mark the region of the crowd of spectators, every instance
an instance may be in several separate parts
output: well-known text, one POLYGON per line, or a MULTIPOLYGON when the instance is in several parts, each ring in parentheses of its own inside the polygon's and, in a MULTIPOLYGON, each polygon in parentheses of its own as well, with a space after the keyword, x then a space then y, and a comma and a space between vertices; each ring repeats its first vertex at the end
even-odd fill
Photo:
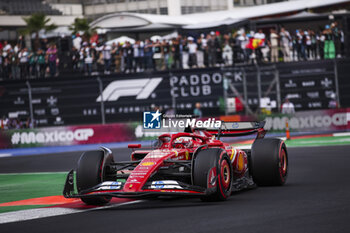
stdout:
MULTIPOLYGON (((72 64, 74 72, 79 74, 92 75, 101 73, 122 72, 127 73, 160 70, 230 66, 236 63, 257 63, 302 61, 320 59, 331 59, 343 56, 344 44, 344 33, 339 28, 336 21, 330 25, 326 25, 323 30, 316 32, 312 30, 297 30, 291 33, 282 27, 278 30, 272 29, 267 33, 260 29, 256 32, 250 31, 249 33, 242 29, 233 33, 223 34, 212 31, 206 35, 202 34, 196 38, 178 35, 175 39, 160 39, 153 40, 147 39, 143 41, 137 40, 133 44, 128 41, 116 44, 98 43, 90 43, 83 41, 82 37, 73 35, 73 47, 71 52, 72 64)), ((22 37, 16 45, 11 45, 4 40, 0 45, 0 78, 19 79, 17 78, 51 77, 59 75, 57 69, 59 62, 56 44, 42 43, 42 47, 35 51, 25 48, 22 37)))
POLYGON ((55 43, 48 43, 47 39, 41 40, 40 47, 33 49, 28 49, 25 45, 24 39, 20 36, 18 40, 15 44, 8 43, 8 41, 4 41, 0 42, 0 78, 7 79, 18 79, 37 78, 52 77, 58 75, 57 68, 59 60, 57 47, 55 43))
POLYGON ((22 129, 33 128, 34 126, 34 122, 29 119, 31 118, 25 119, 21 119, 17 117, 15 117, 7 118, 6 116, 2 116, 4 117, 0 118, 0 130, 13 129, 22 129))

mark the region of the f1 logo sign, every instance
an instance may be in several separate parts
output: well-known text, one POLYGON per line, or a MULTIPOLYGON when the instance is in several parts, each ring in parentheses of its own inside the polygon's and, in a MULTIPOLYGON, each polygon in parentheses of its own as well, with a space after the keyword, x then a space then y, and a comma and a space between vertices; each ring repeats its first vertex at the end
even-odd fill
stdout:
POLYGON ((136 99, 147 99, 153 92, 163 79, 161 78, 145 78, 143 79, 121 80, 111 82, 103 91, 101 95, 96 99, 96 102, 107 101, 117 101, 120 97, 125 96, 136 96, 136 99))

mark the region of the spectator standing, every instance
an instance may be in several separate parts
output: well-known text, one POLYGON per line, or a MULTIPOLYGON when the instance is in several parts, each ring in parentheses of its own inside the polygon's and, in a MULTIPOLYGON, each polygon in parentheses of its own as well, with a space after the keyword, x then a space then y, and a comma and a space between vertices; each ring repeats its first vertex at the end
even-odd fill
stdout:
POLYGON ((281 108, 282 114, 287 114, 291 115, 295 113, 295 108, 293 103, 288 100, 290 99, 286 98, 284 103, 282 105, 282 110, 281 108))
POLYGON ((189 51, 187 38, 184 38, 182 42, 182 67, 183 69, 187 69, 190 67, 188 66, 189 60, 189 51))
POLYGON ((11 50, 8 54, 8 60, 11 67, 11 76, 13 79, 17 79, 20 78, 20 71, 18 66, 19 64, 19 60, 17 54, 16 54, 12 51, 11 50))
POLYGON ((102 53, 104 64, 104 74, 110 74, 111 57, 111 47, 108 45, 104 44, 102 49, 102 53))
POLYGON ((162 45, 162 49, 163 63, 162 70, 169 69, 170 69, 171 65, 170 56, 170 47, 169 42, 168 42, 165 40, 164 39, 162 45))
POLYGON ((21 34, 18 38, 17 43, 18 48, 21 49, 25 48, 25 40, 23 36, 21 34))
POLYGON ((306 31, 305 30, 304 35, 305 33, 306 43, 307 59, 310 60, 313 58, 312 55, 312 50, 311 52, 312 47, 312 43, 310 33, 310 31, 306 31))
POLYGON ((292 60, 294 61, 298 61, 299 57, 299 50, 298 35, 297 37, 298 29, 295 34, 292 37, 292 60))
POLYGON ((7 43, 9 42, 5 40, 3 44, 3 51, 5 52, 9 52, 7 51, 12 50, 12 48, 11 44, 7 43))
POLYGON ((75 38, 73 40, 73 47, 74 47, 79 51, 81 49, 82 39, 78 33, 75 38))
POLYGON ((24 47, 22 49, 20 45, 19 47, 19 44, 16 44, 13 48, 13 50, 16 54, 20 52, 24 47))
POLYGON ((56 68, 57 52, 57 48, 55 44, 51 44, 46 53, 48 56, 48 60, 50 73, 51 77, 54 77, 56 74, 56 68))
POLYGON ((97 43, 95 42, 93 42, 90 47, 90 48, 92 55, 93 60, 92 65, 92 71, 91 75, 95 75, 99 73, 97 73, 98 67, 98 62, 100 59, 97 49, 97 43))
POLYGON ((240 33, 239 33, 237 37, 236 38, 236 43, 235 45, 238 51, 236 52, 240 51, 241 56, 241 60, 244 62, 247 62, 249 59, 249 55, 250 55, 248 51, 247 45, 249 44, 249 39, 245 32, 244 31, 240 33))
POLYGON ((34 124, 34 120, 33 120, 29 117, 28 117, 26 122, 24 126, 24 128, 26 128, 31 129, 35 127, 34 124))
POLYGON ((80 55, 79 50, 77 50, 77 48, 73 46, 72 49, 72 60, 73 70, 75 71, 79 71, 79 67, 80 55))
POLYGON ((4 129, 2 130, 8 129, 9 120, 5 115, 1 118, 3 119, 0 119, 0 129, 4 129))
POLYGON ((84 68, 85 74, 90 76, 92 73, 92 68, 94 56, 94 54, 90 46, 86 46, 84 49, 84 68))
POLYGON ((37 72, 36 68, 37 56, 35 52, 34 51, 30 51, 29 54, 28 58, 29 60, 29 74, 30 78, 34 78, 37 77, 37 72))
POLYGON ((155 70, 159 70, 158 71, 162 69, 163 63, 162 50, 162 46, 161 42, 157 39, 155 43, 153 45, 153 57, 155 68, 155 70))
POLYGON ((229 41, 226 41, 224 46, 223 49, 222 58, 223 60, 225 65, 227 66, 231 66, 233 63, 233 52, 231 47, 229 43, 229 41))
POLYGON ((49 46, 48 47, 48 42, 47 38, 42 38, 44 39, 40 40, 40 48, 44 51, 46 51, 47 50, 49 46))
POLYGON ((317 40, 315 32, 311 30, 309 30, 309 32, 311 40, 311 55, 313 59, 317 59, 318 55, 317 57, 317 40))
POLYGON ((329 25, 326 25, 324 32, 323 30, 324 37, 325 35, 324 50, 324 58, 327 59, 334 59, 336 54, 335 53, 335 48, 334 41, 333 32, 329 25))
POLYGON ((145 62, 145 57, 144 48, 145 44, 144 41, 140 41, 139 48, 139 66, 140 70, 138 71, 143 72, 145 68, 144 66, 145 62))
POLYGON ((37 76, 41 78, 44 78, 45 77, 46 69, 46 63, 45 54, 43 50, 41 49, 39 49, 37 55, 37 64, 36 62, 37 70, 37 76))
POLYGON ((270 39, 271 55, 271 62, 278 62, 278 42, 279 36, 277 34, 275 29, 270 29, 270 39))
POLYGON ((133 48, 129 41, 126 41, 124 48, 123 53, 126 63, 126 65, 124 71, 126 73, 132 72, 133 70, 133 58, 134 53, 133 48))
POLYGON ((197 63, 199 68, 204 68, 204 59, 206 43, 206 38, 205 40, 204 34, 201 34, 197 41, 197 63))
POLYGON ((134 72, 139 72, 141 71, 143 66, 142 55, 141 43, 138 39, 133 46, 134 56, 135 65, 134 63, 134 72))
POLYGON ((307 60, 306 53, 306 37, 303 30, 298 30, 297 36, 298 44, 298 59, 299 61, 303 60, 307 60))
POLYGON ((178 38, 174 38, 172 41, 172 45, 171 49, 173 56, 173 64, 172 68, 179 69, 183 68, 182 67, 181 54, 180 49, 180 45, 179 40, 178 38))
POLYGON ((10 65, 8 57, 3 57, 3 61, 2 66, 3 64, 2 72, 4 80, 6 78, 10 78, 10 75, 11 65, 10 65))
POLYGON ((335 53, 336 57, 341 57, 341 33, 338 27, 338 21, 337 23, 336 21, 331 24, 331 28, 333 36, 333 39, 335 47, 335 53))
POLYGON ((111 46, 113 47, 112 52, 113 57, 114 55, 115 68, 115 72, 120 73, 121 71, 121 67, 122 69, 121 65, 122 55, 122 47, 120 43, 119 42, 117 46, 115 43, 111 46))
POLYGON ((208 63, 209 67, 213 67, 216 66, 217 61, 216 52, 215 42, 216 36, 215 38, 215 33, 213 30, 208 37, 207 43, 208 45, 208 63))
POLYGON ((217 31, 215 35, 215 41, 214 39, 215 44, 216 56, 216 64, 214 65, 219 66, 222 64, 223 64, 222 50, 223 44, 220 37, 220 33, 217 31))
POLYGON ((192 67, 196 68, 197 66, 197 43, 194 43, 194 38, 192 37, 188 37, 188 44, 189 60, 188 65, 189 63, 189 67, 194 68, 192 67))
POLYGON ((150 70, 154 68, 153 65, 153 47, 152 42, 148 39, 146 39, 145 44, 144 50, 145 60, 145 68, 146 70, 150 70))
POLYGON ((263 55, 262 50, 265 46, 265 41, 266 37, 262 30, 263 29, 259 29, 258 31, 259 32, 254 34, 254 39, 255 39, 259 40, 259 44, 255 51, 256 51, 256 57, 258 62, 261 62, 263 59, 263 55))
POLYGON ((201 105, 198 101, 195 105, 195 108, 193 112, 194 117, 198 118, 202 118, 203 114, 202 115, 201 105))
POLYGON ((319 32, 318 39, 318 51, 320 58, 320 59, 324 59, 324 50, 325 38, 325 34, 324 36, 323 32, 319 32))
POLYGON ((21 50, 18 55, 20 66, 20 78, 23 79, 27 78, 28 76, 28 68, 29 54, 27 50, 27 48, 25 48, 21 50))
POLYGON ((284 62, 289 62, 290 60, 290 43, 292 38, 291 37, 289 32, 284 29, 286 28, 282 27, 281 29, 280 36, 280 43, 281 49, 283 54, 284 62))

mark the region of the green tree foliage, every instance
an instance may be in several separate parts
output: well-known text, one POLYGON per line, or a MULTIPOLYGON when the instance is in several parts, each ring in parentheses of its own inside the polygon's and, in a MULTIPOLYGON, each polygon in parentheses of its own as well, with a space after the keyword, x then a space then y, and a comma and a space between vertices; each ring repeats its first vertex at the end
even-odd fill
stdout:
POLYGON ((96 33, 96 30, 100 27, 91 27, 88 20, 85 18, 76 18, 74 22, 69 28, 73 33, 74 34, 79 33, 83 33, 83 37, 85 41, 88 41, 92 35, 96 33))
POLYGON ((34 48, 37 49, 40 47, 39 35, 39 31, 43 30, 46 32, 51 31, 57 28, 57 27, 54 23, 49 24, 50 18, 48 18, 45 14, 39 13, 35 13, 28 17, 23 17, 23 20, 27 23, 26 28, 20 30, 20 33, 23 35, 35 33, 35 37, 34 48))

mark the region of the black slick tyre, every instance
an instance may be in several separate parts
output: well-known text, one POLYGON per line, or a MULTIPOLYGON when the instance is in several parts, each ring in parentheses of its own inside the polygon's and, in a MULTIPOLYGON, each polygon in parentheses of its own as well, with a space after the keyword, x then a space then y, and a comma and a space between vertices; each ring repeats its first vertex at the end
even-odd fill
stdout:
POLYGON ((284 185, 287 179, 288 171, 288 158, 287 149, 285 144, 282 140, 274 138, 268 138, 264 139, 258 139, 253 143, 251 152, 250 161, 250 167, 253 179, 256 184, 260 186, 273 186, 284 185))
POLYGON ((220 148, 207 148, 200 151, 194 155, 192 163, 192 179, 193 185, 200 186, 206 188, 208 195, 201 198, 204 201, 220 201, 225 200, 231 195, 232 187, 232 181, 233 175, 232 166, 230 160, 228 156, 224 150, 220 148))
MULTIPOLYGON (((76 174, 77 186, 78 192, 91 188, 102 182, 106 181, 106 168, 110 162, 114 162, 113 156, 111 154, 106 156, 104 155, 104 151, 100 150, 101 151, 92 151, 84 152, 81 156, 78 162, 78 166, 76 174)), ((91 197, 82 197, 81 200, 85 203, 89 205, 100 205, 107 204, 111 199, 111 197, 105 196, 95 196, 91 197)))

